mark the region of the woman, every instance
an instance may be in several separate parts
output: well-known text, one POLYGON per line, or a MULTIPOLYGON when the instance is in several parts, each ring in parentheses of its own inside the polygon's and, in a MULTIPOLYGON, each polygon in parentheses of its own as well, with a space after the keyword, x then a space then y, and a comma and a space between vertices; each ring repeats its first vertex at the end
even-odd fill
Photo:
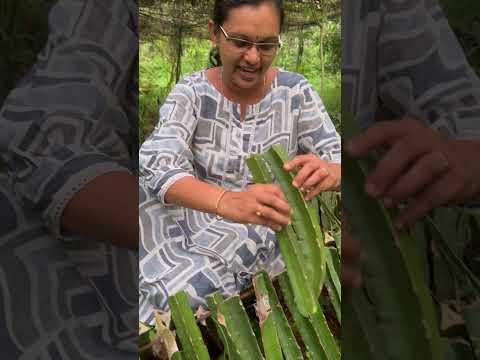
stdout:
POLYGON ((308 199, 323 191, 338 189, 340 182, 340 139, 322 103, 310 84, 302 76, 271 67, 280 43, 280 34, 284 20, 283 1, 238 1, 216 1, 213 18, 209 23, 211 39, 218 51, 222 66, 198 72, 187 77, 176 86, 160 110, 160 123, 140 149, 141 196, 140 293, 140 321, 151 322, 155 309, 165 309, 168 296, 180 290, 188 290, 193 307, 204 302, 204 297, 218 289, 228 296, 248 284, 252 274, 262 268, 273 273, 281 271, 283 266, 273 233, 290 222, 290 208, 280 188, 275 185, 255 185, 244 160, 253 153, 263 153, 273 144, 282 144, 289 150, 291 161, 285 165, 287 169, 300 168, 293 184, 306 193, 308 199))

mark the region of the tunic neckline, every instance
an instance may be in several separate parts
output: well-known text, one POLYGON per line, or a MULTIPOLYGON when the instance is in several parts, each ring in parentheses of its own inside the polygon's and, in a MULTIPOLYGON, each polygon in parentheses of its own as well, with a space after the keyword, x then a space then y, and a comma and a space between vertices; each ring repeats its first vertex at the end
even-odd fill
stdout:
MULTIPOLYGON (((271 96, 272 91, 277 87, 277 82, 279 74, 282 70, 281 68, 277 67, 275 76, 263 98, 256 103, 246 105, 245 118, 241 121, 247 121, 249 117, 259 112, 262 104, 267 98, 271 96)), ((217 93, 222 97, 222 99, 233 107, 233 110, 237 112, 240 120, 240 108, 241 104, 238 103, 231 100, 219 91, 215 85, 209 80, 206 74, 207 69, 203 69, 201 72, 201 76, 204 81, 217 93)))

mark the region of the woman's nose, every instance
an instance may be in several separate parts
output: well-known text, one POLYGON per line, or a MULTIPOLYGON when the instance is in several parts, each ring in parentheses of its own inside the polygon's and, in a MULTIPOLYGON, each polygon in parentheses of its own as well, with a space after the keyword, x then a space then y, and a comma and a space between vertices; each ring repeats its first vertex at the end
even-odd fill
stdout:
POLYGON ((252 45, 249 49, 248 48, 244 54, 244 60, 250 64, 255 64, 259 62, 261 57, 261 55, 259 51, 255 45, 252 45))

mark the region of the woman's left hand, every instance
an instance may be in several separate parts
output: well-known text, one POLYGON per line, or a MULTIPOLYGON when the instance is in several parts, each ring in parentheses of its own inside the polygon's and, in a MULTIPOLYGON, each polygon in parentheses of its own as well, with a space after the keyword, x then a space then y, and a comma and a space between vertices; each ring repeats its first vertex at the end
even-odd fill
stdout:
POLYGON ((297 167, 300 169, 295 177, 293 181, 293 185, 306 194, 305 199, 310 200, 317 195, 325 191, 339 190, 341 178, 341 165, 328 163, 315 154, 308 154, 306 155, 299 155, 290 161, 284 164, 285 170, 290 171, 297 167))
POLYGON ((422 217, 433 208, 444 205, 471 201, 479 197, 480 169, 479 163, 480 151, 480 142, 475 140, 454 140, 445 138, 438 132, 425 126, 418 121, 410 119, 405 119, 394 121, 385 121, 377 123, 355 138, 347 142, 345 148, 348 154, 355 157, 365 156, 373 149, 382 145, 385 151, 366 180, 365 190, 372 196, 381 200, 388 206, 395 205, 410 200, 407 207, 401 211, 395 220, 395 226, 402 227, 411 224, 422 217))

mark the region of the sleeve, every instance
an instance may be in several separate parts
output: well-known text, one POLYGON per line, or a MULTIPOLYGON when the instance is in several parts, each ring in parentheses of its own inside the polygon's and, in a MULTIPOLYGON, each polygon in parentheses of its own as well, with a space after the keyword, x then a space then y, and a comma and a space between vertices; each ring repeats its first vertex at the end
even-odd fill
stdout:
POLYGON ((160 117, 159 122, 152 133, 141 146, 139 155, 140 167, 140 174, 148 190, 164 205, 169 205, 165 201, 165 194, 173 183, 186 176, 195 176, 194 167, 194 158, 191 148, 191 144, 197 123, 194 88, 185 80, 175 86, 160 109, 159 113, 160 117))
POLYGON ((298 122, 298 142, 300 153, 313 153, 317 154, 324 160, 331 163, 341 163, 341 140, 329 115, 321 99, 315 90, 307 80, 303 79, 300 84, 298 97, 300 102, 300 110, 298 122))
POLYGON ((64 0, 55 5, 49 16, 50 33, 47 43, 36 64, 6 99, 0 113, 1 132, 0 139, 1 156, 7 166, 10 180, 16 195, 21 204, 43 217, 47 226, 60 237, 60 218, 64 208, 70 199, 89 182, 100 175, 114 171, 131 172, 132 162, 129 147, 132 140, 129 119, 122 106, 124 95, 126 99, 137 54, 138 43, 135 33, 114 15, 112 10, 95 0, 73 1, 64 0))
POLYGON ((478 139, 480 135, 480 82, 477 76, 467 62, 465 55, 436 0, 422 0, 400 6, 393 1, 384 1, 382 9, 382 23, 378 40, 378 67, 377 78, 379 95, 384 105, 399 116, 409 116, 423 121, 426 125, 436 129, 448 137, 458 139, 478 139))

